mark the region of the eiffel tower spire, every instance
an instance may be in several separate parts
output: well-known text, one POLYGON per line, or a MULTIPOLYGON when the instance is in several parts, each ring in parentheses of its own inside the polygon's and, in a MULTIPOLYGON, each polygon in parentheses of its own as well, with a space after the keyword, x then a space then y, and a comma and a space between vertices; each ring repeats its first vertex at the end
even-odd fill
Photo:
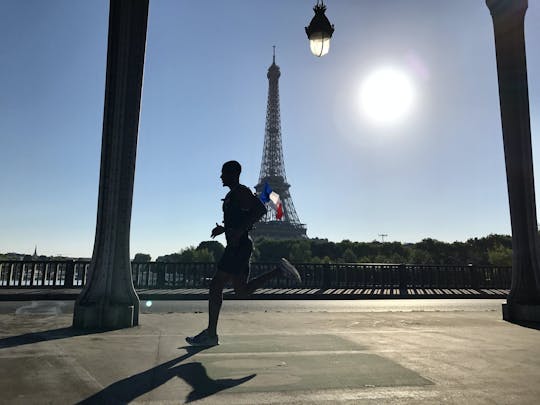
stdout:
POLYGON ((278 220, 275 211, 271 209, 254 227, 251 234, 255 238, 284 239, 293 239, 306 238, 306 226, 300 222, 289 191, 290 185, 287 181, 285 171, 282 147, 279 94, 279 86, 280 68, 275 62, 275 47, 274 45, 273 61, 268 70, 267 77, 269 82, 263 155, 258 183, 255 188, 259 194, 262 190, 265 183, 269 184, 273 191, 279 194, 283 208, 283 217, 278 220))

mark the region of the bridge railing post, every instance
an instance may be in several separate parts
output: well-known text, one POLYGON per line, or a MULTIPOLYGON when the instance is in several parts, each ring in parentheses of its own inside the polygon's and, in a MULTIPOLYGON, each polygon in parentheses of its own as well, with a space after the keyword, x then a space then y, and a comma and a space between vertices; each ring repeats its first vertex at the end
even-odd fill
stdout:
POLYGON ((165 286, 165 263, 162 262, 158 262, 156 268, 156 287, 159 288, 164 288, 165 286))
POLYGON ((471 288, 475 290, 478 290, 480 286, 478 270, 473 264, 469 264, 468 266, 470 275, 470 278, 471 288))
POLYGON ((64 287, 67 288, 73 288, 75 262, 72 260, 66 263, 66 270, 64 283, 64 287))
POLYGON ((332 276, 331 272, 332 272, 331 266, 329 264, 325 264, 322 269, 322 278, 323 284, 322 282, 322 287, 326 289, 331 287, 332 282, 331 280, 332 276))
POLYGON ((409 279, 407 269, 405 264, 400 264, 398 267, 398 271, 399 287, 400 295, 407 295, 408 293, 408 285, 409 279))

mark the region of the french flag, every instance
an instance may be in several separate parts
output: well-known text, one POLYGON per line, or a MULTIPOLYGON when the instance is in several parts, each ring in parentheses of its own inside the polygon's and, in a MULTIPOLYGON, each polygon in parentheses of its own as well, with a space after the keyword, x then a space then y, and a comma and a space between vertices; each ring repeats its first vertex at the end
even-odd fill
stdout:
POLYGON ((279 195, 271 189, 270 185, 266 181, 259 197, 262 202, 266 204, 270 202, 276 211, 276 219, 281 220, 283 216, 283 207, 279 195))

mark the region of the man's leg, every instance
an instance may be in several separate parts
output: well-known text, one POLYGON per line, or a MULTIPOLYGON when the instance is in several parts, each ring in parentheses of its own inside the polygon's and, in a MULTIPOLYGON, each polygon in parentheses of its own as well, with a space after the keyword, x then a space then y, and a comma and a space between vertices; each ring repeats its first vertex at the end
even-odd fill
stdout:
POLYGON ((226 283, 230 279, 230 275, 222 271, 217 270, 210 284, 209 292, 208 313, 208 326, 207 331, 209 336, 213 337, 217 336, 217 325, 220 311, 223 299, 223 289, 226 283))
POLYGON ((193 337, 187 337, 186 340, 189 344, 196 346, 211 346, 219 344, 217 334, 217 325, 220 311, 223 299, 223 289, 227 281, 231 280, 233 284, 236 294, 242 297, 246 297, 253 293, 257 288, 261 287, 269 280, 274 277, 281 275, 301 283, 301 278, 295 267, 289 263, 286 259, 282 258, 279 263, 278 267, 253 279, 248 282, 249 272, 249 261, 245 267, 246 271, 240 274, 230 274, 220 270, 216 272, 210 284, 209 297, 209 301, 208 328, 203 331, 199 334, 193 337))
POLYGON ((275 267, 275 269, 261 275, 255 278, 248 281, 247 280, 249 273, 246 273, 242 275, 233 275, 232 278, 233 285, 235 292, 235 294, 241 297, 246 298, 254 292, 258 288, 262 287, 269 280, 278 276, 282 273, 281 269, 275 267))
POLYGON ((208 305, 209 309, 208 314, 208 327, 197 335, 189 337, 186 337, 186 342, 193 346, 213 346, 219 344, 219 343, 216 331, 219 315, 222 303, 222 297, 223 289, 227 281, 230 280, 230 275, 222 271, 217 270, 210 284, 208 305))
POLYGON ((229 275, 232 279, 234 290, 235 288, 235 294, 243 298, 246 298, 254 292, 258 288, 262 287, 266 282, 275 277, 281 276, 281 275, 294 280, 299 283, 302 281, 297 269, 286 260, 283 257, 280 261, 278 266, 272 270, 248 281, 249 273, 249 267, 244 274, 238 275, 229 275))

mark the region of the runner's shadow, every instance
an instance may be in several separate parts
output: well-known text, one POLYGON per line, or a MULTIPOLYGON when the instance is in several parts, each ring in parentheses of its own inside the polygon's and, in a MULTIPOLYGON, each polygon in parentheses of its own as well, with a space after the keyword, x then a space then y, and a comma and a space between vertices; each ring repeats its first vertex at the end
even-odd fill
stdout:
POLYGON ((256 376, 256 374, 252 374, 241 378, 234 379, 230 378, 213 380, 207 374, 205 367, 201 363, 195 362, 182 365, 175 368, 178 376, 186 381, 193 389, 187 397, 185 402, 189 402, 207 397, 225 389, 234 387, 250 380, 256 376))
POLYGON ((221 391, 241 384, 254 378, 256 374, 236 379, 220 379, 214 380, 208 376, 205 368, 200 362, 195 362, 173 366, 206 349, 205 347, 189 347, 182 348, 188 352, 184 355, 159 365, 143 372, 113 383, 101 391, 82 401, 78 404, 126 404, 162 385, 175 377, 180 377, 190 385, 193 389, 186 398, 186 403, 207 397, 221 391))

